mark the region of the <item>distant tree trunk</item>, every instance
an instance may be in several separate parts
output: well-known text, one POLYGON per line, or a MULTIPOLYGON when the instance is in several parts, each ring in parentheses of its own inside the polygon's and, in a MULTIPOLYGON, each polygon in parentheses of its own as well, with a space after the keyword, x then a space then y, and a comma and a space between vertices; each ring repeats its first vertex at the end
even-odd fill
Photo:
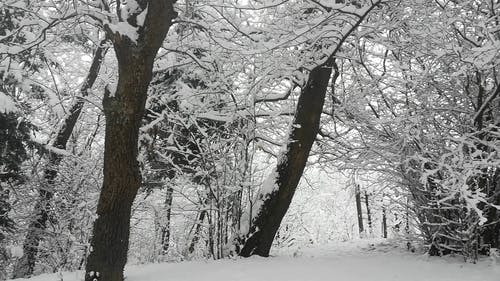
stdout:
MULTIPOLYGON (((482 246, 489 248, 500 248, 500 211, 492 205, 500 205, 500 168, 495 168, 492 172, 485 168, 482 174, 477 176, 476 180, 478 189, 485 193, 488 197, 489 204, 479 204, 479 206, 484 212, 487 221, 481 230, 482 246)), ((488 95, 479 71, 476 74, 476 84, 478 85, 477 106, 478 110, 474 119, 474 123, 478 138, 482 141, 493 142, 498 139, 498 130, 494 129, 485 130, 486 125, 494 123, 495 118, 493 112, 495 107, 490 104, 500 93, 500 86, 497 85, 494 91, 488 95), (491 102, 489 103, 484 99, 487 99, 491 102), (492 130, 496 133, 489 131, 492 130)), ((486 153, 491 153, 491 148, 480 142, 476 144, 476 148, 486 153)), ((481 249, 482 253, 486 254, 488 249, 481 249)), ((495 126, 500 126, 500 122, 496 122, 495 126)), ((498 104, 500 105, 500 100, 498 104)))
POLYGON ((7 253, 7 251, 5 243, 2 241, 0 241, 0 280, 5 280, 8 278, 7 273, 7 266, 9 262, 9 256, 7 253))
POLYGON ((214 259, 216 259, 216 252, 214 247, 215 245, 215 227, 213 221, 214 219, 212 207, 208 213, 207 211, 208 227, 208 235, 206 243, 209 249, 211 257, 214 259))
MULTIPOLYGON (((482 234, 483 243, 491 248, 500 248, 500 213, 498 209, 493 206, 487 206, 486 209, 485 215, 487 219, 482 234)), ((490 197, 489 203, 496 206, 500 205, 500 168, 497 168, 492 178, 488 192, 488 196, 490 197)))
POLYGON ((361 202, 361 198, 360 189, 358 184, 356 184, 355 189, 355 198, 357 211, 358 225, 359 233, 362 234, 364 230, 363 224, 362 209, 361 202))
MULTIPOLYGON (((23 255, 17 262, 14 267, 13 278, 20 278, 29 277, 32 275, 35 265, 39 244, 45 231, 47 222, 49 219, 50 202, 53 196, 52 190, 39 189, 39 198, 34 208, 33 214, 33 218, 28 227, 28 231, 23 246, 23 255)), ((54 179, 57 172, 53 170, 46 170, 45 173, 46 186, 50 186, 54 183, 54 179)), ((57 157, 52 157, 49 159, 54 159, 57 157)))
MULTIPOLYGON (((113 31, 109 26, 105 25, 106 32, 113 43, 118 63, 118 81, 115 93, 110 93, 107 88, 103 101, 104 114, 106 118, 106 126, 104 160, 104 174, 103 185, 100 195, 97 208, 97 218, 94 223, 90 254, 87 259, 85 281, 124 281, 123 269, 126 263, 129 241, 131 208, 141 183, 141 176, 137 159, 139 130, 144 113, 148 87, 151 80, 154 59, 176 15, 173 6, 175 1, 163 0, 136 1, 140 7, 138 12, 129 15, 124 24, 134 24, 140 12, 146 13, 143 25, 134 27, 138 30, 136 41, 130 38, 113 31)), ((123 7, 117 6, 118 14, 123 7)))
POLYGON ((407 235, 407 237, 410 233, 410 218, 409 213, 410 209, 409 206, 409 200, 410 199, 406 198, 405 211, 405 235, 407 235))
MULTIPOLYGON (((13 278, 22 278, 31 276, 33 272, 38 252, 38 248, 43 235, 47 226, 47 222, 51 215, 49 211, 51 202, 54 194, 54 183, 58 173, 57 167, 62 160, 62 156, 49 151, 49 160, 46 168, 44 172, 44 186, 40 187, 38 200, 33 210, 32 219, 28 227, 28 231, 23 246, 23 256, 19 259, 14 268, 13 278)), ((87 96, 97 77, 104 57, 108 49, 105 45, 103 40, 95 52, 93 60, 86 78, 80 90, 81 95, 70 108, 68 114, 62 124, 52 145, 53 147, 64 150, 80 115, 84 105, 83 97, 87 96)))
POLYGON ((236 192, 231 196, 231 203, 232 201, 231 208, 231 223, 232 221, 231 227, 233 231, 236 231, 240 229, 241 217, 242 213, 241 209, 242 191, 243 190, 240 190, 236 192))
MULTIPOLYGON (((16 227, 13 219, 9 215, 12 208, 10 202, 10 191, 15 189, 18 186, 23 183, 25 177, 22 171, 22 164, 29 157, 26 150, 27 146, 30 142, 30 133, 32 129, 31 123, 26 121, 22 121, 20 112, 5 112, 0 109, 0 280, 4 280, 8 278, 7 273, 7 268, 11 258, 6 247, 10 236, 11 238, 15 233, 16 227)), ((0 84, 0 94, 4 89, 0 84)))
POLYGON ((371 212, 369 204, 369 196, 367 191, 365 191, 365 197, 364 195, 366 209, 369 232, 372 233, 372 223, 371 212))
POLYGON ((382 208, 382 230, 383 238, 387 238, 387 226, 386 209, 384 205, 382 208))
POLYGON ((200 210, 199 216, 196 223, 194 233, 191 241, 188 248, 188 253, 191 254, 194 252, 197 243, 198 243, 200 236, 201 228, 204 220, 207 214, 207 212, 206 210, 202 210, 201 212, 200 210))
MULTIPOLYGON (((242 249, 239 254, 242 256, 247 257, 254 254, 262 256, 268 256, 273 240, 283 218, 290 204, 306 164, 310 151, 319 129, 320 119, 327 89, 332 73, 332 64, 328 67, 324 65, 316 66, 311 72, 306 85, 303 89, 299 97, 291 131, 285 154, 281 155, 276 168, 276 172, 270 176, 276 179, 271 179, 276 187, 267 197, 268 198, 259 198, 264 200, 261 208, 259 212, 253 220, 242 249)), ((336 71, 335 76, 339 75, 336 71)))
POLYGON ((170 237, 171 235, 170 227, 171 223, 171 213, 173 197, 173 188, 171 187, 167 187, 166 195, 165 200, 164 207, 166 210, 165 219, 163 224, 161 227, 161 241, 162 255, 166 255, 168 253, 170 237))

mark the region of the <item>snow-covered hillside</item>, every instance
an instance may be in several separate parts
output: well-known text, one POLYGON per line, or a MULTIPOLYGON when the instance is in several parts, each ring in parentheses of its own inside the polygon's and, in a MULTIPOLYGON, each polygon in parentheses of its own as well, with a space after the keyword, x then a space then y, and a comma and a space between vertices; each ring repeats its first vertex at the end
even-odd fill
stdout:
MULTIPOLYGON (((464 262, 463 258, 457 257, 438 258, 409 252, 385 242, 377 241, 358 240, 354 241, 342 242, 332 245, 285 251, 269 258, 253 257, 245 259, 241 258, 212 261, 198 261, 130 266, 126 268, 126 281, 133 281, 282 281, 325 281, 330 280, 343 281, 500 281, 500 262, 490 258, 482 258, 475 264, 464 262)), ((31 281, 78 281, 83 280, 83 271, 59 274, 48 274, 29 279, 31 281)), ((19 281, 27 279, 15 279, 19 281)))

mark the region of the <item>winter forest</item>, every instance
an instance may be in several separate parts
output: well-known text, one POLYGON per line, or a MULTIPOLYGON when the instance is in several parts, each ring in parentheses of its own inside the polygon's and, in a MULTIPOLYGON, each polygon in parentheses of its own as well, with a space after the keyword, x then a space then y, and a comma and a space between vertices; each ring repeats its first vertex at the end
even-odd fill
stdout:
POLYGON ((2 0, 0 4, 0 280, 24 278, 40 281, 140 281, 361 280, 500 281, 500 0, 2 0))

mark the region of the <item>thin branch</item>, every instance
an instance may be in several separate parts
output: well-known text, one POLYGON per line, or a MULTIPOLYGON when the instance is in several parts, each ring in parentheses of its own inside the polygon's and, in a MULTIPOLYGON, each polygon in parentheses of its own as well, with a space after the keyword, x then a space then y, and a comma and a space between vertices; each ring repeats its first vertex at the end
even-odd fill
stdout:
POLYGON ((484 102, 480 108, 476 113, 473 119, 475 125, 478 121, 478 120, 482 115, 488 106, 491 101, 492 101, 499 95, 500 91, 500 84, 498 87, 497 85, 495 92, 489 96, 487 100, 484 102))

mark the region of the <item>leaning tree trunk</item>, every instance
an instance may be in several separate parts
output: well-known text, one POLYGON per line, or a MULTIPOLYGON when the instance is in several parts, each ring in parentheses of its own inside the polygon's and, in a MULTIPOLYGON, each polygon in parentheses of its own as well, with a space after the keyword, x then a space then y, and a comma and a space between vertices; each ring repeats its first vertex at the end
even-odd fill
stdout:
POLYGON ((284 216, 291 202, 297 186, 304 170, 310 151, 319 129, 320 119, 327 89, 330 79, 332 71, 332 67, 327 67, 321 65, 314 68, 311 72, 305 87, 300 94, 286 151, 278 161, 275 173, 271 174, 271 182, 269 184, 274 185, 273 190, 265 196, 267 198, 258 198, 264 201, 256 216, 251 223, 250 228, 243 246, 239 254, 245 257, 252 255, 268 256, 274 238, 284 216))
MULTIPOLYGON (((85 281, 124 281, 123 269, 126 263, 129 241, 131 208, 141 182, 141 177, 137 159, 139 130, 144 113, 148 87, 151 80, 154 59, 176 15, 173 6, 175 1, 163 0, 136 0, 140 7, 141 12, 146 13, 144 22, 142 26, 135 26, 138 35, 135 41, 128 37, 114 32, 109 26, 105 25, 107 34, 112 40, 118 63, 118 82, 114 96, 107 89, 103 101, 104 112, 106 119, 106 127, 104 161, 104 175, 103 184, 97 208, 97 218, 94 223, 90 254, 87 260, 85 281)), ((136 23, 139 13, 129 14, 129 16, 123 24, 136 23)), ((116 9, 120 14, 120 6, 116 9)))
POLYGON ((187 251, 189 253, 187 254, 191 254, 194 253, 195 249, 196 246, 200 238, 200 234, 203 224, 203 222, 205 218, 207 215, 207 210, 201 210, 199 214, 198 218, 196 222, 194 233, 194 235, 193 235, 187 251))
MULTIPOLYGON (((32 219, 28 227, 28 231, 23 244, 23 256, 15 263, 13 278, 20 278, 32 276, 38 252, 38 248, 43 235, 47 226, 47 223, 51 215, 49 212, 50 204, 54 194, 54 183, 58 173, 57 168, 62 159, 62 156, 49 151, 49 158, 47 166, 44 172, 44 185, 40 188, 38 199, 33 210, 32 219)), ((64 150, 80 115, 84 105, 84 97, 88 96, 88 92, 92 87, 98 75, 103 60, 107 50, 104 40, 98 47, 95 52, 94 57, 87 76, 80 90, 81 95, 70 108, 67 115, 58 131, 55 139, 52 144, 53 147, 64 150)))
POLYGON ((256 211, 255 216, 251 215, 248 230, 240 240, 243 246, 239 251, 239 255, 245 257, 253 255, 268 256, 271 246, 282 220, 288 209, 306 164, 310 151, 319 129, 320 119, 327 90, 332 73, 332 68, 336 68, 332 85, 334 85, 337 77, 339 75, 337 66, 335 62, 335 56, 347 38, 359 25, 365 18, 381 1, 375 1, 360 14, 350 13, 353 22, 346 20, 344 24, 350 26, 340 40, 326 61, 312 69, 309 75, 308 80, 299 97, 291 131, 286 149, 283 155, 280 155, 276 169, 266 181, 264 188, 257 194, 257 200, 261 202, 256 211))

